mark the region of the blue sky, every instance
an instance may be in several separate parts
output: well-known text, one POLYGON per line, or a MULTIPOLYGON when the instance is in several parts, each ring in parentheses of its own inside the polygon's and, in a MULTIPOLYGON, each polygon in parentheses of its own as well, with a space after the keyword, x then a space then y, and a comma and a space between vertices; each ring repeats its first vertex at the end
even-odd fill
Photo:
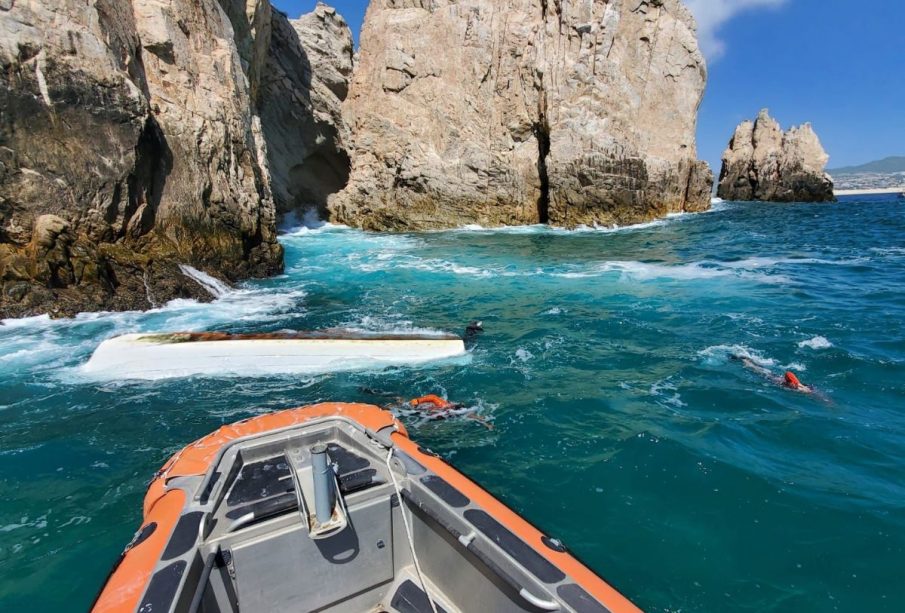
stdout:
MULTIPOLYGON (((811 121, 831 157, 830 167, 858 164, 892 155, 905 155, 905 3, 901 0, 874 0, 859 2, 851 0, 686 0, 699 19, 701 44, 708 58, 710 70, 708 88, 699 118, 698 155, 709 162, 718 174, 720 157, 736 125, 745 118, 752 118, 765 106, 785 126, 811 121)), ((329 2, 346 18, 357 37, 368 0, 333 0, 329 2)), ((272 0, 275 5, 293 18, 314 8, 315 0, 272 0)))

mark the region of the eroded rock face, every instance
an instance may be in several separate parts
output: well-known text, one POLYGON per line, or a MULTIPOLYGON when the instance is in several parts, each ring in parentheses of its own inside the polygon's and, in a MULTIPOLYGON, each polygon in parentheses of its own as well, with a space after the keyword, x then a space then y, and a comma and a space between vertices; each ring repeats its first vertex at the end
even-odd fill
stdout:
POLYGON ((639 223, 670 212, 703 210, 709 206, 712 176, 705 163, 696 161, 695 132, 697 111, 706 81, 706 67, 697 45, 693 18, 679 0, 377 0, 370 4, 362 33, 360 55, 344 110, 353 136, 352 172, 348 188, 330 199, 330 213, 339 222, 371 229, 398 229, 452 227, 472 223, 495 225, 550 223, 563 226, 639 223))
POLYGON ((754 122, 746 121, 739 125, 723 156, 723 162, 717 196, 726 200, 784 202, 826 202, 835 200, 832 179, 825 171, 829 158, 810 124, 794 127, 785 133, 778 122, 764 108, 754 122))
POLYGON ((345 20, 331 7, 319 2, 314 10, 295 21, 274 11, 272 23, 272 37, 262 87, 260 113, 267 145, 273 192, 279 214, 300 214, 312 209, 325 216, 328 196, 341 190, 348 181, 350 161, 347 151, 349 135, 342 117, 342 102, 346 98, 353 65, 353 41, 351 32, 345 20))
POLYGON ((206 297, 202 289, 179 273, 178 263, 190 264, 230 280, 280 271, 283 255, 275 234, 275 211, 264 164, 266 149, 251 98, 261 63, 258 36, 266 35, 260 13, 267 0, 36 0, 0 4, 0 315, 13 316, 46 311, 62 315, 81 310, 147 308, 177 296, 206 297), (230 16, 240 16, 246 25, 244 31, 234 30, 230 16))

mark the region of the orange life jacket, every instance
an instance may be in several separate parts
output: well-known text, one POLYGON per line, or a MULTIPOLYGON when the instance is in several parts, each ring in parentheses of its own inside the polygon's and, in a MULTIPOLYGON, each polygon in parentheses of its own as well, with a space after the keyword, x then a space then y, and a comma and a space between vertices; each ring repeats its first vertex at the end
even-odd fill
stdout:
POLYGON ((411 406, 416 407, 420 405, 427 404, 433 405, 436 409, 445 409, 453 406, 451 403, 435 395, 427 395, 422 397, 416 398, 410 401, 411 406))

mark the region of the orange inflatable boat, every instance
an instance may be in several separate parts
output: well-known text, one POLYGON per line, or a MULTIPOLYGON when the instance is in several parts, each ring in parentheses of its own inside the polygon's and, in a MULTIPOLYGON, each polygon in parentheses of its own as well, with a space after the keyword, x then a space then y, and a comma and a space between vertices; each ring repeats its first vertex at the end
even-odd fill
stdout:
POLYGON ((404 426, 389 412, 369 405, 323 404, 258 417, 224 427, 177 452, 155 475, 144 501, 144 522, 117 562, 93 607, 95 612, 250 612, 291 611, 424 613, 544 611, 629 613, 639 609, 569 554, 559 542, 547 537, 459 472, 409 439, 404 426))

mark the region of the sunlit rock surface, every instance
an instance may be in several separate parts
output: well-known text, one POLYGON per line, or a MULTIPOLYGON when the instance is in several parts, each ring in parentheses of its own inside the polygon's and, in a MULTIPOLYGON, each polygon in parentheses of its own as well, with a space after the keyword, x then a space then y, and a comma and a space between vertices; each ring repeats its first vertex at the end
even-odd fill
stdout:
POLYGON ((267 0, 9 0, 0 6, 0 316, 49 312, 59 315, 85 310, 150 308, 175 297, 210 298, 202 286, 180 273, 179 264, 191 265, 227 280, 274 274, 282 269, 282 250, 276 239, 277 215, 308 207, 324 209, 328 195, 344 187, 349 167, 341 109, 352 67, 352 38, 344 19, 324 4, 295 22, 273 9, 267 0))
POLYGON ((623 224, 641 222, 673 212, 702 210, 709 207, 712 176, 707 165, 697 160, 695 144, 696 118, 706 79, 706 66, 697 44, 694 20, 679 0, 610 0, 606 1, 476 0, 384 0, 370 3, 362 34, 360 55, 344 110, 353 137, 351 178, 348 187, 329 201, 334 220, 370 229, 442 228, 474 223, 489 225, 548 223, 569 227, 584 224, 623 224))
POLYGON ((835 201, 833 180, 825 171, 829 158, 810 124, 794 127, 785 133, 778 122, 764 108, 755 121, 746 121, 740 124, 723 155, 723 162, 717 195, 725 200, 788 202, 820 202, 835 201))

